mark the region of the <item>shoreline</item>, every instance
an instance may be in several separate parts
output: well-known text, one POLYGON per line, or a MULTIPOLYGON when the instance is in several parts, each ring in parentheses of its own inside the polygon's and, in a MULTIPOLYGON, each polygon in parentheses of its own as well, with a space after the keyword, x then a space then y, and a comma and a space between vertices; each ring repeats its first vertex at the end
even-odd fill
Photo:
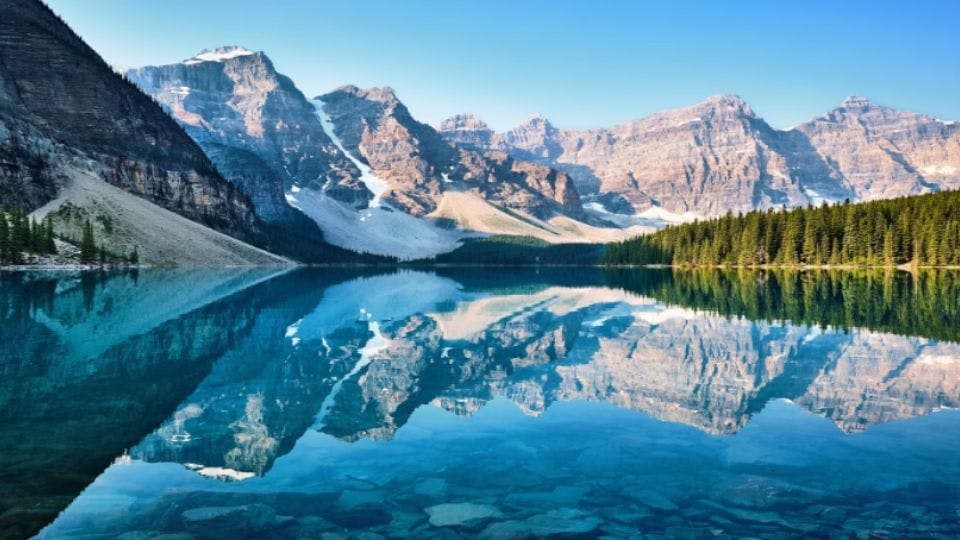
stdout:
POLYGON ((0 272, 61 271, 65 272, 110 271, 122 271, 152 269, 243 268, 265 268, 274 267, 297 268, 347 268, 370 269, 387 268, 404 269, 457 268, 574 268, 619 269, 728 270, 812 271, 817 270, 850 271, 874 270, 914 272, 920 270, 960 270, 960 265, 940 265, 936 266, 922 265, 877 266, 857 265, 666 265, 662 264, 610 265, 585 263, 557 264, 506 264, 450 263, 427 264, 417 263, 376 264, 350 263, 295 263, 291 264, 221 265, 153 265, 149 264, 129 265, 70 264, 62 265, 14 265, 0 266, 0 272))

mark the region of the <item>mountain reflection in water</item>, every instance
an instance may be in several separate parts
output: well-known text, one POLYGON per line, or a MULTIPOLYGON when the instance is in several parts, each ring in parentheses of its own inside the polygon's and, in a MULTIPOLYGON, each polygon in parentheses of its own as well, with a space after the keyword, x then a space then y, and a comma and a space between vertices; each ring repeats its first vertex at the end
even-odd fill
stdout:
POLYGON ((4 380, 0 383, 1 525, 12 536, 31 534, 52 520, 40 536, 184 533, 196 536, 310 537, 326 532, 369 532, 387 536, 518 537, 558 534, 627 536, 638 531, 678 536, 847 534, 880 531, 896 534, 957 534, 960 464, 950 456, 960 442, 960 419, 953 409, 960 400, 960 286, 956 274, 731 272, 449 269, 440 271, 299 270, 278 275, 271 271, 145 271, 138 274, 4 275, 0 292, 3 343, 4 380))

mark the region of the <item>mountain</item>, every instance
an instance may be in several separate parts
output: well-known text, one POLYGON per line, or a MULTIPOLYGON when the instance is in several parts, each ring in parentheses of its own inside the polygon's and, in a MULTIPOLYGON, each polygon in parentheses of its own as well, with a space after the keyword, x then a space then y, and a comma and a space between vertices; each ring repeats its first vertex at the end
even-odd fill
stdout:
POLYGON ((219 170, 253 200, 258 213, 267 221, 288 221, 294 210, 285 202, 284 193, 294 185, 323 191, 336 199, 363 208, 370 196, 358 180, 359 170, 332 142, 324 131, 313 106, 294 85, 290 79, 278 73, 266 54, 234 46, 205 51, 180 63, 128 70, 127 77, 162 104, 207 153, 219 170))
POLYGON ((796 127, 792 132, 803 134, 818 153, 827 157, 831 165, 850 185, 855 200, 871 200, 960 188, 960 125, 954 122, 946 122, 924 115, 899 111, 878 105, 862 97, 849 97, 837 108, 827 114, 796 127))
POLYGON ((374 173, 386 183, 383 201, 414 215, 424 215, 436 210, 446 191, 474 191, 487 201, 543 219, 561 212, 575 217, 582 213, 579 197, 568 176, 561 172, 530 163, 523 163, 504 154, 495 152, 485 155, 470 150, 458 149, 446 141, 431 127, 415 120, 391 88, 360 89, 352 86, 346 86, 319 97, 345 149, 368 164, 374 173))
POLYGON ((693 106, 663 112, 606 129, 566 130, 555 127, 541 115, 532 116, 510 131, 495 134, 480 120, 466 113, 440 122, 440 135, 463 148, 504 151, 512 156, 565 170, 574 180, 588 210, 596 216, 620 223, 631 223, 638 217, 682 220, 748 210, 817 204, 823 201, 868 200, 960 187, 960 128, 957 124, 877 106, 861 98, 850 98, 828 115, 785 131, 773 129, 736 95, 717 95, 693 106))
MULTIPOLYGON (((152 100, 116 73, 51 11, 40 2, 0 0, 0 138, 0 197, 4 204, 32 210, 55 202, 51 212, 70 203, 71 214, 95 221, 99 237, 108 239, 110 249, 124 254, 137 245, 145 262, 178 262, 181 255, 201 250, 191 244, 198 231, 170 217, 171 227, 182 235, 162 254, 138 235, 110 235, 147 220, 153 215, 182 217, 187 222, 202 224, 203 235, 227 246, 232 263, 282 261, 241 242, 224 240, 228 235, 246 242, 257 241, 261 232, 250 200, 222 178, 197 144, 152 100), (70 196, 84 190, 70 188, 89 181, 118 188, 101 190, 82 201, 72 202, 70 196), (102 207, 130 210, 116 215, 102 215, 102 207), (149 204, 150 210, 143 210, 142 202, 149 204)), ((69 220, 57 220, 58 233, 77 235, 69 220)), ((152 223, 153 231, 166 224, 152 223)))
POLYGON ((432 127, 416 121, 391 88, 360 89, 349 85, 308 101, 288 78, 277 72, 267 55, 236 46, 207 50, 178 64, 128 70, 128 77, 162 104, 207 153, 225 176, 252 198, 261 216, 269 222, 284 224, 288 232, 294 229, 304 238, 309 228, 293 216, 309 216, 329 242, 350 250, 410 258, 428 257, 455 249, 465 237, 489 234, 532 236, 549 241, 604 241, 640 231, 589 225, 578 195, 568 174, 497 151, 481 152, 458 148, 441 137, 432 127))

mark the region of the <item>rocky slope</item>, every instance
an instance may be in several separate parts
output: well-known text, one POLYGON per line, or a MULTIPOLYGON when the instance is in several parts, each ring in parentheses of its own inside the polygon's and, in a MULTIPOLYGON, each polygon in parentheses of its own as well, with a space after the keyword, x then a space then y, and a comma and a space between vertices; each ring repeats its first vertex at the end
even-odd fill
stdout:
POLYGON ((209 155, 219 170, 253 200, 259 214, 269 221, 287 220, 293 209, 285 202, 284 193, 294 185, 319 190, 338 200, 363 208, 371 195, 358 180, 359 170, 339 150, 325 133, 314 108, 288 78, 278 73, 267 55, 238 47, 222 47, 209 51, 204 51, 181 63, 128 70, 128 78, 161 103, 209 155))
POLYGON ((577 217, 582 211, 578 194, 566 174, 543 166, 518 161, 501 152, 483 154, 470 150, 457 148, 446 141, 431 127, 415 120, 391 88, 360 89, 353 86, 346 86, 319 97, 336 133, 346 150, 370 166, 373 173, 387 184, 383 199, 390 205, 416 215, 426 215, 436 209, 443 192, 469 190, 478 192, 486 201, 542 218, 559 213, 577 217))
POLYGON ((584 130, 559 130, 542 116, 533 116, 506 133, 493 133, 482 121, 470 115, 459 115, 442 122, 439 130, 446 139, 468 149, 499 149, 513 156, 562 169, 573 178, 589 210, 597 212, 597 217, 624 223, 624 216, 643 216, 673 219, 720 215, 729 210, 738 211, 844 200, 867 200, 960 187, 960 128, 956 124, 875 105, 861 98, 851 98, 825 116, 787 131, 774 130, 737 96, 718 95, 690 107, 667 111, 606 129, 584 130))
POLYGON ((112 71, 107 64, 43 4, 34 0, 23 1, 3 0, 0 4, 0 150, 3 202, 31 210, 53 199, 69 179, 66 168, 81 169, 140 198, 222 232, 246 240, 253 240, 259 232, 251 201, 222 178, 198 146, 150 98, 112 71))
POLYGON ((796 127, 791 133, 802 134, 816 151, 827 158, 831 165, 849 184, 856 200, 882 199, 948 189, 960 189, 960 125, 935 119, 928 116, 896 110, 878 105, 862 97, 849 97, 837 108, 822 116, 796 127))
MULTIPOLYGON (((268 222, 283 224, 287 232, 295 228, 301 236, 308 236, 307 226, 297 220, 306 214, 317 224, 328 241, 347 249, 409 258, 426 257, 454 249, 464 237, 474 233, 504 233, 536 236, 551 241, 606 240, 611 231, 598 231, 580 222, 585 216, 578 194, 567 174, 496 151, 487 152, 459 149, 439 136, 434 129, 415 120, 391 89, 344 87, 309 102, 288 78, 278 73, 266 55, 239 47, 221 47, 173 65, 145 67, 128 71, 128 78, 157 99, 199 144, 228 179, 253 199, 259 214, 268 222), (457 204, 465 196, 472 204, 457 204), (562 223, 547 223, 559 217, 562 223)), ((614 228, 616 239, 629 234, 614 228)))

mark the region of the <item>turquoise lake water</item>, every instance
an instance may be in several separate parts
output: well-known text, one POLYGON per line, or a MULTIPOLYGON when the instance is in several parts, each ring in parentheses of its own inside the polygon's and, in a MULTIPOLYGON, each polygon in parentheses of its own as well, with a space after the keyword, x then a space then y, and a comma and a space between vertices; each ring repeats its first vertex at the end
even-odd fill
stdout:
POLYGON ((960 279, 956 274, 697 272, 646 270, 607 272, 590 269, 236 270, 155 270, 118 274, 0 274, 0 530, 1 536, 55 538, 524 538, 959 537, 960 519, 960 279))

